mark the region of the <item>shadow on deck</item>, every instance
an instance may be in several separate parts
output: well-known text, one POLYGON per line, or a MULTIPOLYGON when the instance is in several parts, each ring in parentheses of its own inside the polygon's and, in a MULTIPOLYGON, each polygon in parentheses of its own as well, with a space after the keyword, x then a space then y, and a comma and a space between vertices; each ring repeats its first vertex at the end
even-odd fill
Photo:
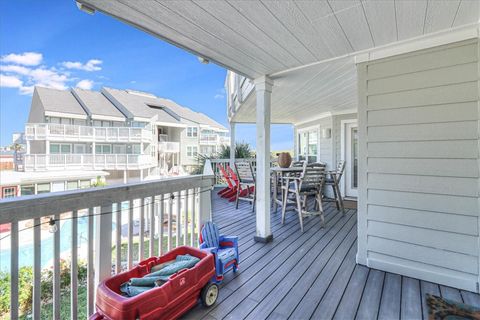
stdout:
POLYGON ((355 263, 357 243, 357 215, 355 209, 347 209, 345 216, 338 212, 333 204, 325 206, 326 228, 321 229, 319 217, 305 219, 305 232, 301 233, 296 212, 288 211, 285 225, 280 224, 281 210, 272 214, 271 224, 274 237, 273 242, 267 244, 254 242, 255 226, 255 215, 247 203, 241 203, 239 209, 235 210, 234 204, 213 194, 213 219, 219 226, 222 234, 239 236, 240 268, 237 274, 229 273, 222 284, 219 298, 216 305, 209 309, 199 306, 185 315, 185 319, 332 319, 428 319, 428 310, 424 298, 426 293, 432 293, 448 299, 480 307, 480 295, 369 268, 355 263))

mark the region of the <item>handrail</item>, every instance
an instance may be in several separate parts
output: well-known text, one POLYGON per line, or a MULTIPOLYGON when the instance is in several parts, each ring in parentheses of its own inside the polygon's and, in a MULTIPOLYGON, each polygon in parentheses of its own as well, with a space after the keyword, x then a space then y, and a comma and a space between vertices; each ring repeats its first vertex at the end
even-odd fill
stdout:
POLYGON ((96 169, 98 170, 114 168, 120 169, 139 168, 145 168, 154 166, 155 158, 148 154, 24 154, 24 166, 26 171, 35 170, 58 170, 59 167, 67 169, 69 168, 96 169))
POLYGON ((146 128, 128 127, 105 127, 89 126, 62 124, 45 123, 27 123, 25 126, 25 140, 53 140, 57 139, 66 141, 70 140, 79 141, 93 141, 126 142, 131 142, 152 141, 153 137, 152 131, 146 128))
POLYGON ((160 180, 120 185, 51 193, 0 200, 0 224, 10 224, 9 240, 10 244, 11 318, 18 318, 19 294, 19 274, 20 230, 29 228, 33 229, 33 286, 32 319, 40 319, 41 292, 42 280, 41 276, 42 262, 41 255, 52 254, 53 274, 53 318, 60 318, 60 301, 62 295, 69 294, 72 302, 71 314, 74 318, 79 308, 85 308, 78 303, 77 290, 61 291, 60 260, 67 253, 71 256, 71 271, 72 286, 77 286, 78 258, 83 253, 87 255, 87 303, 88 316, 94 312, 94 289, 100 281, 133 266, 137 262, 145 259, 144 248, 152 256, 160 255, 179 245, 197 245, 199 227, 211 218, 211 189, 215 180, 211 170, 206 169, 202 175, 169 178, 160 180), (57 229, 53 235, 54 244, 52 250, 41 241, 41 225, 47 223, 52 216, 57 229), (82 223, 86 239, 85 248, 78 250, 79 223, 80 219, 86 219, 86 225, 82 223), (60 239, 72 239, 66 253, 61 251, 60 239), (134 237, 138 239, 138 257, 133 258, 134 246, 134 237), (120 248, 124 241, 127 245, 127 252, 122 255, 120 248), (126 224, 127 236, 123 235, 122 220, 126 224), (62 220, 69 220, 70 224, 62 223, 62 220), (145 248, 147 238, 149 246, 145 248), (158 243, 158 249, 153 245, 158 243))

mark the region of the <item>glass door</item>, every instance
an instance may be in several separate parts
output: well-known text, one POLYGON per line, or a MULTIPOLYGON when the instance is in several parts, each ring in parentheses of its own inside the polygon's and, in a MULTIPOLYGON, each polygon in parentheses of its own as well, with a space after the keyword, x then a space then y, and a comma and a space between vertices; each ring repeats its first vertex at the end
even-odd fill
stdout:
POLYGON ((355 123, 346 123, 346 139, 345 143, 346 149, 346 158, 345 187, 345 195, 348 197, 358 197, 358 125, 355 123))

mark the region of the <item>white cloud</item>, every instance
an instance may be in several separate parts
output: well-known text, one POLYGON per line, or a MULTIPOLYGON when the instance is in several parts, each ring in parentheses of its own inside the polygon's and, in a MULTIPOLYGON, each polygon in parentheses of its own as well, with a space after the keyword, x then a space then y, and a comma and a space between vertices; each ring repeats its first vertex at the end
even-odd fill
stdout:
POLYGON ((222 94, 216 94, 214 97, 214 99, 223 99, 224 97, 224 95, 222 94))
MULTIPOLYGON (((63 90, 69 89, 76 82, 76 87, 84 89, 90 89, 94 86, 95 82, 87 79, 82 80, 71 71, 63 68, 50 67, 46 65, 39 65, 33 66, 34 61, 31 55, 35 53, 28 53, 16 54, 12 53, 2 57, 0 61, 9 63, 0 65, 1 77, 1 87, 17 88, 20 94, 32 94, 35 86, 40 86, 63 90), (30 59, 28 63, 27 58, 30 59)), ((73 62, 62 62, 65 68, 82 70, 87 71, 94 71, 101 70, 101 60, 91 59, 84 64, 73 62)), ((39 57, 38 61, 42 61, 42 55, 38 53, 39 57)))
POLYGON ((14 88, 18 88, 22 87, 23 83, 19 78, 15 76, 11 76, 3 74, 0 74, 0 85, 1 87, 14 88))
POLYGON ((74 69, 86 71, 99 71, 102 69, 100 65, 104 62, 103 61, 96 59, 93 59, 89 60, 84 64, 80 62, 74 62, 70 61, 62 62, 61 65, 66 68, 69 69, 74 69))
POLYGON ((76 87, 81 89, 88 90, 92 89, 93 85, 94 85, 93 81, 86 79, 79 81, 76 86, 76 87))
POLYGON ((4 66, 0 66, 0 70, 3 72, 9 72, 18 74, 23 75, 27 75, 30 73, 31 69, 28 68, 23 66, 13 65, 6 65, 4 66))
POLYGON ((23 52, 25 53, 17 54, 9 54, 2 57, 1 60, 2 62, 11 63, 29 66, 34 66, 38 65, 42 62, 43 58, 42 54, 41 53, 31 52, 23 52))

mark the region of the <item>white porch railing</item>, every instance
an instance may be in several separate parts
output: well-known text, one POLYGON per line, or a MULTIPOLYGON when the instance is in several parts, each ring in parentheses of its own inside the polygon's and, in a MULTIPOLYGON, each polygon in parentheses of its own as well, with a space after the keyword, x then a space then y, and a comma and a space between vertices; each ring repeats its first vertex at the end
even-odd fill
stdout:
POLYGON ((46 123, 42 123, 38 124, 26 124, 25 131, 25 136, 26 140, 38 140, 61 141, 100 142, 148 142, 152 141, 152 131, 144 128, 124 127, 100 127, 73 125, 46 123))
POLYGON ((30 196, 0 200, 0 225, 9 225, 10 229, 9 234, 1 233, 0 238, 4 247, 9 244, 9 265, 11 280, 10 319, 19 318, 19 272, 25 247, 25 230, 29 230, 33 236, 29 245, 33 247, 33 257, 29 262, 33 269, 33 284, 32 319, 40 319, 42 306, 41 287, 42 256, 50 254, 53 267, 53 319, 60 319, 61 297, 68 294, 70 298, 70 317, 76 320, 80 307, 76 288, 83 284, 78 282, 78 260, 86 258, 87 268, 86 284, 88 316, 94 312, 94 291, 97 284, 104 279, 134 265, 148 256, 160 255, 179 245, 197 246, 199 226, 211 218, 211 188, 214 182, 214 178, 208 165, 204 175, 181 177, 119 186, 105 187, 30 196), (68 288, 61 288, 61 258, 68 260, 70 265, 70 284, 68 288), (41 231, 51 223, 58 229, 51 236, 54 246, 44 246, 45 232, 41 231), (60 246, 60 241, 69 243, 66 250, 64 245, 60 246), (122 242, 126 247, 126 252, 121 250, 122 242), (135 243, 138 254, 134 255, 135 243), (79 238, 81 227, 84 233, 79 238))
POLYGON ((171 142, 166 141, 162 142, 159 142, 158 147, 158 151, 162 153, 176 153, 180 152, 180 146, 179 142, 171 142))
POLYGON ((142 169, 154 166, 155 159, 149 154, 140 155, 134 154, 50 154, 28 154, 24 156, 24 163, 25 171, 42 171, 68 169, 77 170, 129 170, 142 169))
POLYGON ((253 81, 243 76, 237 74, 233 72, 229 72, 228 76, 229 78, 227 82, 228 111, 229 120, 231 119, 241 105, 253 91, 254 87, 253 81))
MULTIPOLYGON (((228 172, 227 168, 230 164, 230 159, 210 159, 209 161, 211 164, 212 170, 215 177, 215 186, 219 186, 227 184, 222 173, 219 167, 217 166, 222 166, 228 174, 228 172)), ((234 160, 237 162, 238 161, 245 161, 250 162, 250 163, 255 172, 256 169, 256 159, 254 158, 249 158, 247 159, 243 158, 239 158, 234 160)), ((275 166, 277 162, 277 159, 272 159, 270 162, 270 166, 275 166)), ((235 170, 234 166, 232 169, 235 170)))

